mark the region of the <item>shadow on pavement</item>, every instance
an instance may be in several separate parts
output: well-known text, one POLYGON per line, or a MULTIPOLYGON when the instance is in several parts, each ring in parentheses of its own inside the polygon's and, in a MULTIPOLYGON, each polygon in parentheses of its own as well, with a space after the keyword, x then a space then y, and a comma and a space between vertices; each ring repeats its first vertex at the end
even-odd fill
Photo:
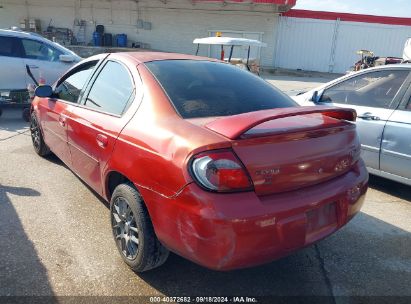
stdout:
POLYGON ((22 112, 20 110, 12 109, 3 109, 3 113, 0 117, 0 141, 7 139, 11 136, 27 131, 29 127, 29 123, 23 120, 22 116, 22 112))
MULTIPOLYGON (((340 232, 320 243, 321 254, 324 260, 328 274, 333 285, 334 295, 387 296, 408 296, 408 304, 411 296, 411 247, 411 232, 407 223, 398 222, 404 229, 365 213, 361 213, 340 232)), ((396 303, 395 298, 386 302, 396 303)), ((377 303, 378 298, 374 298, 377 303)))
POLYGON ((280 260, 259 267, 229 272, 215 272, 201 267, 175 255, 171 255, 168 261, 160 268, 146 273, 138 274, 140 278, 167 296, 200 295, 205 296, 232 295, 255 296, 331 296, 326 298, 335 303, 332 296, 355 296, 360 295, 366 296, 385 295, 411 295, 411 269, 411 233, 377 219, 364 213, 360 213, 355 219, 340 231, 319 243, 280 260))
POLYGON ((8 186, 0 184, 0 213, 1 217, 0 224, 0 296, 25 296, 36 295, 53 296, 53 291, 48 281, 47 271, 38 256, 35 248, 30 240, 27 236, 17 213, 11 201, 10 196, 24 196, 29 197, 40 196, 40 193, 33 189, 27 188, 8 186))
POLYGON ((373 175, 370 175, 369 185, 370 187, 379 191, 384 192, 395 197, 411 202, 411 186, 410 186, 403 184, 387 179, 373 175))
POLYGON ((65 163, 58 158, 55 154, 51 153, 43 158, 47 159, 50 162, 56 165, 66 168, 67 170, 71 170, 65 165, 65 163))

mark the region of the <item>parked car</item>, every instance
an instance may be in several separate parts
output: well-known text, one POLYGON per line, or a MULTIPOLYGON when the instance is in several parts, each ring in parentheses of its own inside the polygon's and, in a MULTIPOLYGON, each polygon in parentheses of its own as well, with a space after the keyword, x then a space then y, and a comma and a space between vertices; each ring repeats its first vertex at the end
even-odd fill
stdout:
POLYGON ((354 123, 355 110, 330 107, 300 107, 290 98, 253 74, 217 60, 179 54, 137 52, 100 55, 87 59, 70 70, 53 87, 41 86, 36 89, 36 97, 32 104, 31 133, 35 151, 43 157, 52 151, 74 172, 106 200, 110 202, 112 231, 121 256, 134 271, 145 271, 163 264, 170 250, 199 264, 216 270, 226 270, 262 264, 286 255, 326 237, 344 226, 361 208, 368 185, 368 174, 360 155, 360 146, 354 123))
POLYGON ((377 67, 344 76, 298 96, 292 97, 301 105, 334 105, 340 107, 355 108, 358 114, 357 125, 361 143, 362 155, 370 173, 406 184, 411 186, 411 84, 411 64, 399 64, 377 67))
POLYGON ((32 82, 26 71, 26 65, 29 66, 34 76, 38 79, 43 78, 48 84, 52 84, 66 71, 82 59, 71 51, 56 43, 44 38, 37 34, 20 31, 10 30, 0 30, 0 70, 8 73, 0 73, 0 90, 20 91, 27 90, 28 85, 32 82))

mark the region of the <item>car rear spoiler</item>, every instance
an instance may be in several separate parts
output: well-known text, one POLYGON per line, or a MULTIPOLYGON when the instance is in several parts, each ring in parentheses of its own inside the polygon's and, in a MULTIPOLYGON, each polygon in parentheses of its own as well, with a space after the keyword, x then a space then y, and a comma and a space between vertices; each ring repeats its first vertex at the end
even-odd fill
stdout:
POLYGON ((238 139, 240 136, 256 126, 268 121, 288 117, 310 114, 314 114, 318 113, 332 118, 355 122, 357 115, 354 109, 323 106, 306 106, 304 107, 299 107, 283 108, 257 111, 219 118, 205 125, 205 127, 230 139, 238 139))

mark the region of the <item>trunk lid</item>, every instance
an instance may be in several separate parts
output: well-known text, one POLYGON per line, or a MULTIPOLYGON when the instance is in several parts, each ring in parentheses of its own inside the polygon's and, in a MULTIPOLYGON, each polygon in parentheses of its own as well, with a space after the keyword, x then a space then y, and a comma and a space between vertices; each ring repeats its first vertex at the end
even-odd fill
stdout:
POLYGON ((356 163, 360 156, 360 147, 355 125, 351 121, 355 120, 355 111, 350 109, 339 109, 327 107, 301 107, 295 108, 253 112, 258 114, 247 113, 248 118, 242 117, 235 119, 244 114, 222 118, 205 125, 216 132, 232 139, 232 148, 246 168, 253 182, 256 193, 260 195, 289 191, 323 182, 329 180, 345 173, 356 163), (227 124, 235 127, 228 128, 227 124))

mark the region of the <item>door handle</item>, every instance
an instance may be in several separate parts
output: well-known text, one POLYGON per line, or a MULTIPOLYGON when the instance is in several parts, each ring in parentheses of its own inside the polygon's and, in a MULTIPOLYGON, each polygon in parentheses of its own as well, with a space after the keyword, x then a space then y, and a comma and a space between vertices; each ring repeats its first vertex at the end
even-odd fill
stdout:
POLYGON ((357 116, 359 118, 366 120, 380 120, 380 117, 372 115, 372 113, 368 112, 362 114, 357 116))
POLYGON ((106 148, 108 144, 108 137, 102 134, 98 134, 96 138, 97 144, 102 148, 106 148))
POLYGON ((66 125, 66 117, 62 115, 60 115, 59 118, 59 124, 63 127, 67 126, 66 125))

